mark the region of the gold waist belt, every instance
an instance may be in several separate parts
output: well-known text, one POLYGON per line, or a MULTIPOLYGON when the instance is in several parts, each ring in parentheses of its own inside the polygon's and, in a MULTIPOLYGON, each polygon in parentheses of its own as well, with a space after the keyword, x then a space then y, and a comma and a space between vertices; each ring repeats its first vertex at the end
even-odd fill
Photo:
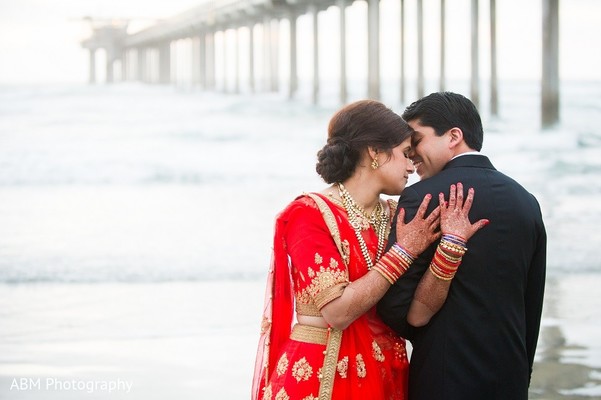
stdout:
POLYGON ((316 327, 308 325, 294 324, 290 337, 291 339, 296 341, 315 344, 326 345, 328 336, 328 329, 326 328, 316 327))

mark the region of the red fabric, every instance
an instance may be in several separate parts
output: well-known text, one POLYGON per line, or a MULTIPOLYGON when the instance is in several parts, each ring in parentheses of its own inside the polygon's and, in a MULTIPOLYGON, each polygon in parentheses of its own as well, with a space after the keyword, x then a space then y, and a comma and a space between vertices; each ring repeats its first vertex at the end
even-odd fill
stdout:
MULTIPOLYGON (((296 341, 289 338, 293 321, 295 296, 302 301, 311 301, 347 279, 352 282, 367 273, 367 266, 362 256, 358 241, 343 209, 323 197, 334 214, 342 241, 348 243, 350 258, 348 269, 345 265, 321 213, 312 199, 303 195, 294 201, 276 218, 272 264, 268 279, 263 327, 255 369, 252 399, 316 399, 319 395, 319 375, 324 359, 324 345, 296 341)), ((405 350, 405 341, 394 334, 376 315, 375 309, 371 309, 343 331, 336 375, 334 380, 333 399, 387 399, 402 400, 407 398, 407 381, 408 363, 405 350)), ((366 244, 373 260, 377 245, 377 237, 373 229, 363 231, 366 244)))

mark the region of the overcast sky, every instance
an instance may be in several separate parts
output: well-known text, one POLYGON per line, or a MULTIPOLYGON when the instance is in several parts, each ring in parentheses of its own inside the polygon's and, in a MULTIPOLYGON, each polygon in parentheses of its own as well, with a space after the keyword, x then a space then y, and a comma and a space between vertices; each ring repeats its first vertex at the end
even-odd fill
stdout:
MULTIPOLYGON (((89 35, 89 27, 81 18, 85 16, 101 17, 166 18, 199 4, 203 0, 14 0, 0 0, 0 83, 24 83, 87 82, 88 56, 78 43, 89 35)), ((499 74, 501 79, 538 79, 540 75, 541 12, 542 0, 497 0, 499 61, 499 74)), ((560 7, 560 72, 562 79, 601 80, 601 58, 598 41, 601 36, 601 0, 562 0, 560 7)), ((469 0, 447 0, 447 77, 466 78, 469 73, 469 0)), ((382 74, 386 77, 398 71, 398 25, 398 0, 381 0, 382 17, 382 74)), ((426 47, 426 77, 435 78, 438 70, 439 33, 438 28, 439 0, 424 0, 426 47)), ((349 11, 348 38, 349 44, 365 42, 364 19, 365 2, 356 2, 349 11)), ((414 0, 407 0, 407 65, 409 78, 415 71, 414 0)), ((334 45, 337 32, 337 10, 333 8, 319 16, 325 46, 334 45)), ((488 1, 480 0, 482 45, 482 57, 481 76, 486 79, 488 54, 488 1)), ((301 75, 310 61, 303 51, 310 48, 309 19, 299 20, 299 62, 301 75)), ((322 63, 324 79, 337 70, 326 61, 322 63)))

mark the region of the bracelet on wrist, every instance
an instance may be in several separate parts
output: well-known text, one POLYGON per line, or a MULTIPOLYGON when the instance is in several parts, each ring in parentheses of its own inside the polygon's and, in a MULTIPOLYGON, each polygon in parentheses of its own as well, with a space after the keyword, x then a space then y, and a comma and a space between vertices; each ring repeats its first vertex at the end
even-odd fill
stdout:
POLYGON ((379 261, 371 268, 382 275, 392 286, 408 269, 414 260, 414 256, 401 246, 396 243, 391 249, 381 257, 379 261))

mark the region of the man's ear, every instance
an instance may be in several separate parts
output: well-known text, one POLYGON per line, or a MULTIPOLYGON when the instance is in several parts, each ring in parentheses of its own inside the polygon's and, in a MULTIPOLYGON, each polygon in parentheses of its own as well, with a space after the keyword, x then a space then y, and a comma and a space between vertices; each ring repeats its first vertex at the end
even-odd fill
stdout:
POLYGON ((449 144, 449 148, 453 149, 462 143, 463 143, 463 133, 461 129, 456 127, 449 129, 449 136, 450 140, 449 144))

